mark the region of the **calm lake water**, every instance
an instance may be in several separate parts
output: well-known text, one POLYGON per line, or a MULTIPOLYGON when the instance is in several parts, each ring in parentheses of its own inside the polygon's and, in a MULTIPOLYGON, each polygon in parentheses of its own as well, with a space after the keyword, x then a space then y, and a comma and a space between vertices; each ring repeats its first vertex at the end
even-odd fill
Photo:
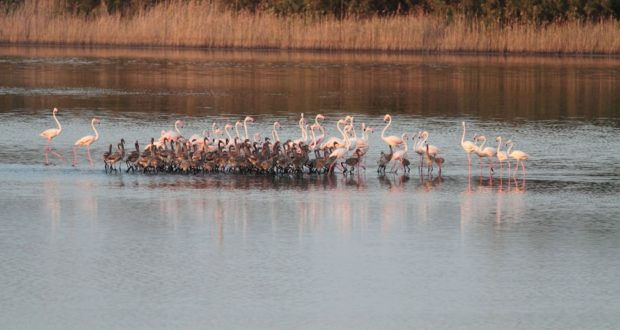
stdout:
POLYGON ((0 211, 0 320, 6 329, 212 328, 216 329, 279 328, 335 329, 478 328, 617 328, 620 316, 620 59, 529 58, 277 53, 0 47, 0 211), (108 144, 121 140, 146 142, 181 119, 186 121, 185 136, 210 128, 214 120, 222 126, 251 114, 256 120, 249 130, 267 136, 274 121, 282 122, 281 137, 298 138, 297 120, 302 111, 310 118, 323 112, 328 135, 337 134, 335 122, 346 114, 373 127, 366 172, 355 176, 294 176, 105 174, 100 159, 108 144), (388 134, 428 130, 431 143, 440 147, 446 160, 442 179, 421 179, 414 168, 409 176, 377 174, 375 164, 384 145, 380 137, 385 112, 394 115, 388 134), (530 153, 526 180, 488 180, 486 169, 480 178, 477 156, 469 178, 466 156, 460 146, 462 120, 468 122, 467 140, 476 133, 513 139, 516 148, 530 153), (90 119, 101 117, 100 138, 92 147, 96 167, 90 168, 81 149, 78 168, 51 158, 53 166, 44 166, 42 131, 55 126, 50 110, 56 106, 63 131, 52 145, 70 160, 72 142, 91 132, 90 119))

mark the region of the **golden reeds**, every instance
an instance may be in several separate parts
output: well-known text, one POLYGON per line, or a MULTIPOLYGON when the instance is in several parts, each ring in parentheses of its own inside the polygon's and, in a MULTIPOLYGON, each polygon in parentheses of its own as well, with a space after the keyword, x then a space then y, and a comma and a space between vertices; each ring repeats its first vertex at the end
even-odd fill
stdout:
POLYGON ((403 16, 360 18, 352 17, 341 20, 332 17, 278 16, 269 12, 247 13, 224 9, 212 3, 191 1, 162 4, 128 17, 107 14, 103 9, 90 18, 69 14, 57 9, 53 2, 38 2, 42 4, 26 1, 25 5, 16 10, 0 13, 0 42, 11 43, 140 46, 202 47, 223 48, 258 48, 281 49, 413 51, 462 52, 535 53, 580 54, 620 54, 620 24, 612 19, 591 23, 576 21, 552 23, 544 26, 525 23, 518 23, 503 27, 483 20, 468 20, 458 16, 449 22, 438 16, 414 14, 403 16))

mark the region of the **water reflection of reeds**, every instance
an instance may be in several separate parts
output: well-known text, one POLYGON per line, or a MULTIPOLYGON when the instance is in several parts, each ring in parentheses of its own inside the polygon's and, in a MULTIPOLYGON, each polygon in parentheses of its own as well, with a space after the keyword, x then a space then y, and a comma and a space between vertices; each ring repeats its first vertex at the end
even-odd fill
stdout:
POLYGON ((0 48, 0 54, 8 59, 0 63, 3 72, 15 72, 0 78, 0 85, 24 89, 25 93, 8 93, 0 97, 2 109, 37 109, 60 103, 66 108, 102 108, 120 112, 135 111, 155 114, 173 112, 195 116, 232 113, 272 114, 279 113, 351 112, 378 115, 387 112, 426 116, 474 115, 482 118, 537 119, 618 117, 614 107, 620 100, 619 62, 615 59, 574 59, 481 57, 327 54, 268 52, 228 52, 112 50, 67 50, 52 48, 0 48), (75 61, 76 56, 89 62, 75 61), (32 56, 39 61, 24 60, 32 56), (37 89, 38 93, 29 93, 29 89, 37 89))

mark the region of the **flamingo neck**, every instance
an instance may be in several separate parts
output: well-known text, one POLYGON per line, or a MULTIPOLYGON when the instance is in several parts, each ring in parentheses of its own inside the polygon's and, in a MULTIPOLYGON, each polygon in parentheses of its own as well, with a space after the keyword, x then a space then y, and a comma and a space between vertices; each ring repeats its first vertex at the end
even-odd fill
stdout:
POLYGON ((232 138, 230 134, 230 132, 229 132, 227 127, 224 127, 224 130, 226 134, 228 137, 229 141, 233 139, 232 138))
POLYGON ((316 145, 316 137, 314 131, 314 127, 311 127, 310 129, 312 137, 312 141, 311 143, 312 145, 316 145))
POLYGON ((483 149, 486 142, 486 138, 484 136, 482 139, 482 143, 479 147, 480 151, 481 150, 483 149))
POLYGON ((91 126, 93 129, 95 133, 95 137, 94 139, 95 141, 98 140, 99 136, 98 132, 94 124, 95 124, 95 120, 93 119, 91 122, 91 126))
POLYGON ((356 131, 354 125, 353 120, 354 122, 354 118, 352 117, 351 116, 350 122, 352 134, 354 139, 357 139, 356 131))
POLYGON ((57 113, 53 112, 53 117, 56 122, 58 126, 59 131, 62 131, 62 127, 56 116, 56 114, 57 113))
POLYGON ((179 121, 175 122, 175 129, 180 136, 181 134, 181 133, 178 127, 178 122, 179 121))
POLYGON ((463 129, 463 131, 461 140, 461 144, 463 145, 465 140, 464 139, 466 132, 465 122, 462 123, 463 129))
POLYGON ((320 125, 319 121, 318 123, 319 116, 318 114, 315 118, 315 123, 318 128, 320 125))
POLYGON ((499 140, 498 142, 497 153, 499 154, 501 152, 501 148, 502 140, 500 136, 498 139, 499 140))
POLYGON ((247 120, 244 120, 244 124, 245 138, 248 139, 249 139, 249 136, 247 126, 247 120))
POLYGON ((345 139, 346 139, 345 135, 346 135, 343 131, 340 126, 340 119, 337 123, 337 127, 338 131, 342 134, 344 140, 345 139))
POLYGON ((278 142, 280 141, 278 133, 276 127, 275 123, 272 131, 272 136, 274 140, 274 141, 278 142))
POLYGON ((406 153, 408 149, 408 143, 406 143, 406 139, 407 135, 405 132, 403 135, 402 133, 401 139, 402 139, 404 143, 403 142, 404 146, 404 153, 406 153))
POLYGON ((507 151, 507 155, 510 155, 511 153, 511 151, 513 147, 513 143, 509 143, 509 145, 507 151))
POLYGON ((239 125, 235 124, 235 130, 237 139, 238 138, 240 138, 240 134, 238 128, 239 125))
POLYGON ((387 129, 391 124, 392 119, 390 115, 388 118, 388 122, 387 124, 382 131, 381 137, 384 138, 385 138, 385 132, 387 129))

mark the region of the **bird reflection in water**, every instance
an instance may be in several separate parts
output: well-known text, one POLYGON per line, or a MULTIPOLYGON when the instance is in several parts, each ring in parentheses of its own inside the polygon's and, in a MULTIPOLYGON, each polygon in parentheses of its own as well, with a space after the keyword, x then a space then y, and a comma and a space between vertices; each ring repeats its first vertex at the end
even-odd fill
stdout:
POLYGON ((97 186, 94 180, 90 179, 84 179, 82 180, 77 180, 75 184, 78 189, 76 190, 77 194, 77 204, 85 213, 83 218, 90 220, 96 220, 98 217, 98 199, 95 192, 97 186))
POLYGON ((58 189, 59 185, 57 179, 45 179, 43 183, 44 197, 44 203, 46 211, 48 211, 44 213, 49 214, 52 225, 57 225, 60 219, 61 210, 60 195, 58 189))
POLYGON ((410 180, 409 176, 405 175, 398 175, 391 173, 386 174, 382 174, 377 177, 381 186, 387 188, 391 192, 400 192, 404 191, 404 187, 406 183, 410 180))
POLYGON ((418 185, 417 186, 416 191, 423 192, 428 192, 433 191, 437 189, 441 186, 444 181, 443 177, 439 176, 432 178, 433 177, 425 178, 423 175, 419 178, 421 179, 418 185))

